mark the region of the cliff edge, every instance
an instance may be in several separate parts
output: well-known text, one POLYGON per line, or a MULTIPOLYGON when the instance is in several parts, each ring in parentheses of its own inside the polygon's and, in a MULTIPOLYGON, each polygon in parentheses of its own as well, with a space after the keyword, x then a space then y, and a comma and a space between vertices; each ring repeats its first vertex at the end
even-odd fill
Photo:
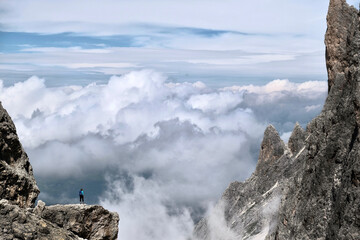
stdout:
POLYGON ((360 115, 360 77, 359 73, 360 33, 359 11, 347 4, 345 0, 330 0, 327 22, 328 26, 325 38, 326 50, 326 63, 328 74, 328 96, 321 114, 311 121, 305 130, 296 125, 287 145, 282 142, 274 128, 270 125, 265 131, 258 162, 256 170, 250 178, 243 183, 237 182, 231 183, 224 193, 216 208, 220 209, 221 214, 217 214, 217 218, 224 218, 224 234, 219 234, 210 217, 204 219, 199 222, 194 231, 195 239, 274 239, 279 240, 286 239, 360 239, 360 144, 359 137, 360 115))
POLYGON ((39 191, 34 177, 32 168, 26 153, 23 149, 17 135, 15 126, 7 112, 0 103, 0 169, 1 173, 0 178, 0 239, 8 240, 17 239, 62 239, 71 240, 76 239, 105 240, 112 240, 117 239, 119 217, 117 213, 110 212, 100 206, 92 205, 64 205, 46 206, 40 199, 36 207, 34 207, 39 191))

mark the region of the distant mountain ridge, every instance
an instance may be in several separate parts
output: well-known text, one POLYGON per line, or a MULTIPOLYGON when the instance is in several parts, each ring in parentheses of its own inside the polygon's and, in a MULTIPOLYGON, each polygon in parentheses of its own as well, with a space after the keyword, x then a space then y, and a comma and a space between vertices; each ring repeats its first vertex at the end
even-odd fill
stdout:
POLYGON ((225 191, 215 210, 216 214, 203 219, 198 223, 194 231, 195 239, 212 240, 253 239, 283 240, 294 239, 360 239, 360 141, 359 137, 360 115, 360 74, 359 70, 360 38, 360 28, 359 11, 355 8, 348 5, 345 0, 330 0, 327 22, 328 26, 325 38, 326 50, 326 62, 328 74, 328 96, 321 114, 311 121, 305 130, 296 125, 287 145, 283 143, 274 127, 270 126, 265 130, 256 170, 249 179, 244 182, 233 182, 225 191), (223 218, 223 226, 219 228, 219 221, 223 218))

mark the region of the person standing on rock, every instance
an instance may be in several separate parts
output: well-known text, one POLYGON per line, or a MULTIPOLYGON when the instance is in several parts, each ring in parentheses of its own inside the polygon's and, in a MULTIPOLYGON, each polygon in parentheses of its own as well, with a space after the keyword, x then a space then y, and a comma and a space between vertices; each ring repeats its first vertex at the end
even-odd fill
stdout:
POLYGON ((84 193, 83 189, 80 189, 79 194, 80 200, 80 204, 83 203, 84 205, 84 193))

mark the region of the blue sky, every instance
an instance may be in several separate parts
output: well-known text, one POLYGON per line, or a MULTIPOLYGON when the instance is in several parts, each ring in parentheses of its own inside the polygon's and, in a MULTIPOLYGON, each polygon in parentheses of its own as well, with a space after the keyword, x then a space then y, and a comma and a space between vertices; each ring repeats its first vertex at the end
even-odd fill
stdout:
MULTIPOLYGON (((310 1, 278 0, 234 1, 213 1, 197 0, 173 1, 157 0, 149 2, 144 0, 126 1, 107 0, 103 1, 73 1, 67 0, 59 2, 43 0, 37 1, 16 0, 11 2, 2 0, 0 4, 1 13, 0 38, 0 76, 6 86, 24 80, 33 75, 44 77, 48 86, 55 86, 71 84, 86 84, 93 81, 106 82, 111 75, 120 75, 133 70, 148 68, 165 73, 174 81, 187 81, 194 82, 200 80, 210 85, 225 86, 254 83, 260 84, 279 78, 287 78, 297 82, 312 80, 326 80, 323 39, 326 28, 325 18, 328 4, 327 0, 310 1)), ((359 1, 348 1, 356 6, 359 1)))

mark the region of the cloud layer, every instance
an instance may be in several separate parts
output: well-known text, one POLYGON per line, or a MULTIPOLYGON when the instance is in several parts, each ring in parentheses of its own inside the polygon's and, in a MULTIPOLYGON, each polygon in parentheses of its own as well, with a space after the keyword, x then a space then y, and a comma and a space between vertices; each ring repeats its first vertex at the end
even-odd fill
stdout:
POLYGON ((203 82, 189 83, 173 83, 163 74, 148 69, 119 76, 114 76, 104 85, 90 84, 84 87, 75 85, 52 88, 46 87, 45 80, 34 77, 9 87, 0 86, 1 101, 15 122, 21 140, 29 156, 42 191, 40 197, 49 203, 75 201, 78 188, 84 186, 88 202, 99 202, 121 214, 120 238, 133 239, 184 239, 191 234, 194 219, 198 219, 211 202, 217 201, 230 181, 246 179, 254 169, 262 135, 267 124, 275 122, 281 134, 290 131, 298 120, 303 126, 320 111, 327 89, 325 82, 293 83, 287 80, 276 80, 264 86, 237 86, 219 89, 209 88, 203 82))
MULTIPOLYGON (((321 80, 326 78, 323 48, 305 49, 298 48, 298 52, 289 49, 285 50, 279 45, 289 45, 289 41, 295 43, 298 39, 277 41, 278 47, 272 45, 270 50, 266 48, 254 48, 254 39, 249 39, 248 43, 243 44, 235 39, 234 44, 222 43, 217 38, 213 40, 220 46, 229 46, 230 50, 225 48, 219 49, 213 46, 216 50, 206 50, 206 45, 199 42, 203 50, 161 48, 123 47, 98 47, 89 49, 81 47, 22 47, 20 51, 2 53, 0 60, 0 76, 4 77, 4 83, 7 87, 15 82, 20 81, 33 75, 45 76, 47 80, 46 86, 59 86, 73 84, 86 86, 91 81, 106 83, 103 79, 107 79, 114 74, 122 74, 135 70, 146 68, 154 69, 167 74, 174 80, 180 82, 194 82, 200 79, 207 84, 214 87, 253 83, 262 84, 272 80, 271 76, 290 77, 296 81, 303 81, 316 79, 321 80), (230 49, 236 48, 236 43, 247 51, 230 49)), ((181 42, 196 42, 194 37, 189 36, 181 42)), ((264 46, 262 42, 257 42, 259 46, 264 46)))
POLYGON ((327 1, 261 0, 242 2, 234 0, 224 1, 215 0, 210 2, 205 0, 191 1, 173 1, 157 0, 150 2, 143 0, 125 1, 107 0, 73 1, 65 0, 60 2, 40 0, 35 3, 24 0, 3 1, 0 7, 1 34, 0 53, 0 76, 6 83, 20 81, 33 75, 37 75, 57 84, 61 81, 67 81, 73 83, 80 78, 84 82, 90 78, 95 81, 113 74, 122 74, 130 71, 149 68, 164 72, 180 81, 193 81, 196 77, 226 79, 234 84, 238 84, 251 78, 266 82, 278 77, 294 79, 300 81, 326 79, 323 38, 326 26, 327 1))
POLYGON ((128 1, 117 1, 113 0, 99 1, 94 0, 88 1, 76 1, 65 0, 60 3, 46 0, 41 0, 34 3, 22 0, 2 2, 1 28, 6 30, 17 31, 47 33, 71 32, 101 35, 108 35, 119 34, 119 30, 124 30, 128 33, 134 31, 131 27, 126 28, 129 23, 155 24, 159 25, 189 27, 247 32, 284 32, 291 33, 308 32, 311 28, 314 34, 319 34, 312 28, 314 24, 323 28, 325 21, 319 21, 319 16, 326 13, 327 1, 311 1, 307 0, 302 2, 277 0, 271 1, 258 0, 249 2, 241 2, 234 0, 230 0, 225 3, 221 1, 210 1, 200 0, 195 2, 188 0, 179 2, 175 1, 156 0, 150 3, 144 0, 128 1))

